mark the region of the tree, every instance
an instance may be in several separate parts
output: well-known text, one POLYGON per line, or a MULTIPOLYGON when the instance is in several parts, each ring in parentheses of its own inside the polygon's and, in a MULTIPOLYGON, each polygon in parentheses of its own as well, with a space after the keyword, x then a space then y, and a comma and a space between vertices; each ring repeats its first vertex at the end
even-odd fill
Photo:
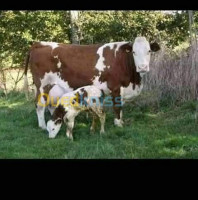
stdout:
POLYGON ((73 44, 77 44, 79 43, 78 32, 78 28, 77 23, 79 15, 78 11, 70 11, 71 28, 71 40, 73 44))

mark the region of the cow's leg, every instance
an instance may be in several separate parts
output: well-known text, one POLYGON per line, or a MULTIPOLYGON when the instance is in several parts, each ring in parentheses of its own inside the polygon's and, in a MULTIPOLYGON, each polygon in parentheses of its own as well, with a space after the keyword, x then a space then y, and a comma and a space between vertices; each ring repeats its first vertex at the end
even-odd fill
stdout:
POLYGON ((123 127, 123 121, 121 117, 122 109, 121 111, 122 107, 114 107, 115 116, 114 121, 114 125, 119 127, 123 127))
POLYGON ((39 127, 45 130, 46 130, 46 126, 45 117, 44 112, 45 114, 46 100, 43 96, 38 93, 37 92, 37 96, 36 100, 37 98, 36 106, 36 110, 38 121, 38 123, 39 127))
POLYGON ((114 125, 119 127, 123 127, 122 112, 122 102, 120 101, 121 97, 120 94, 120 90, 116 90, 112 93, 113 101, 113 108, 115 115, 114 121, 114 125))
POLYGON ((100 134, 106 133, 105 132, 104 128, 105 124, 106 114, 105 113, 101 113, 99 116, 100 122, 101 123, 101 127, 100 134))
POLYGON ((45 107, 40 106, 37 104, 36 112, 37 112, 38 121, 39 127, 45 130, 46 129, 45 116, 44 115, 45 111, 45 107))
POLYGON ((96 124, 97 117, 95 113, 93 113, 93 117, 92 124, 90 128, 90 132, 93 133, 95 132, 96 124))
POLYGON ((48 106, 48 109, 51 115, 53 115, 54 111, 55 111, 56 107, 48 106))
POLYGON ((121 124, 123 125, 124 124, 123 117, 123 110, 120 111, 120 116, 121 124))

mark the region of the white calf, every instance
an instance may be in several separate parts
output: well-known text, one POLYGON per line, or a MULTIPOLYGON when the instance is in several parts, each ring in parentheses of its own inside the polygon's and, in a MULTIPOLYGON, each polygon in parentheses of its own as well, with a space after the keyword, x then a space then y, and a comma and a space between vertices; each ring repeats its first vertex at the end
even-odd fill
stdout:
POLYGON ((105 115, 106 117, 103 107, 104 94, 103 90, 101 90, 94 86, 86 86, 78 89, 72 92, 66 93, 62 96, 60 100, 59 105, 55 110, 52 116, 52 119, 48 121, 47 125, 47 129, 49 133, 49 138, 55 138, 59 131, 63 122, 65 122, 67 126, 67 130, 66 133, 67 137, 73 140, 72 130, 73 130, 75 118, 81 111, 90 111, 93 115, 93 119, 90 131, 95 131, 96 118, 99 117, 101 125, 101 127, 100 134, 104 133, 105 115))

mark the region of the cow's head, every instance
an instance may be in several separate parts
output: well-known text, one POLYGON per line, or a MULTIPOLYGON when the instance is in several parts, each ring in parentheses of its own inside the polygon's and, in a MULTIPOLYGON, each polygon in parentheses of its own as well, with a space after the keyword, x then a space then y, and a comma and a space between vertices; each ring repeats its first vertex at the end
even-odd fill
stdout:
POLYGON ((136 71, 142 74, 143 74, 149 71, 149 67, 151 52, 155 52, 159 50, 160 50, 160 46, 156 42, 152 43, 149 44, 145 37, 137 37, 134 42, 132 47, 132 51, 136 68, 136 71))
POLYGON ((49 134, 49 138, 55 138, 59 131, 61 127, 62 123, 62 119, 58 118, 60 119, 54 120, 56 121, 49 120, 47 123, 47 130, 49 134))

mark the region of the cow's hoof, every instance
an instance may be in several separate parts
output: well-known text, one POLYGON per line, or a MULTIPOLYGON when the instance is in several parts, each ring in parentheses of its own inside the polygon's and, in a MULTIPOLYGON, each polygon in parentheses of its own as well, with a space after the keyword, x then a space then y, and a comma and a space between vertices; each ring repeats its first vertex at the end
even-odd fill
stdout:
POLYGON ((115 124, 116 128, 117 127, 123 128, 123 125, 121 124, 115 124))
POLYGON ((122 128, 124 124, 123 120, 119 119, 114 119, 114 125, 118 127, 121 127, 122 128))
POLYGON ((105 132, 106 131, 102 130, 100 131, 100 135, 105 134, 105 132))
POLYGON ((56 137, 50 136, 49 135, 49 139, 54 139, 56 137))

